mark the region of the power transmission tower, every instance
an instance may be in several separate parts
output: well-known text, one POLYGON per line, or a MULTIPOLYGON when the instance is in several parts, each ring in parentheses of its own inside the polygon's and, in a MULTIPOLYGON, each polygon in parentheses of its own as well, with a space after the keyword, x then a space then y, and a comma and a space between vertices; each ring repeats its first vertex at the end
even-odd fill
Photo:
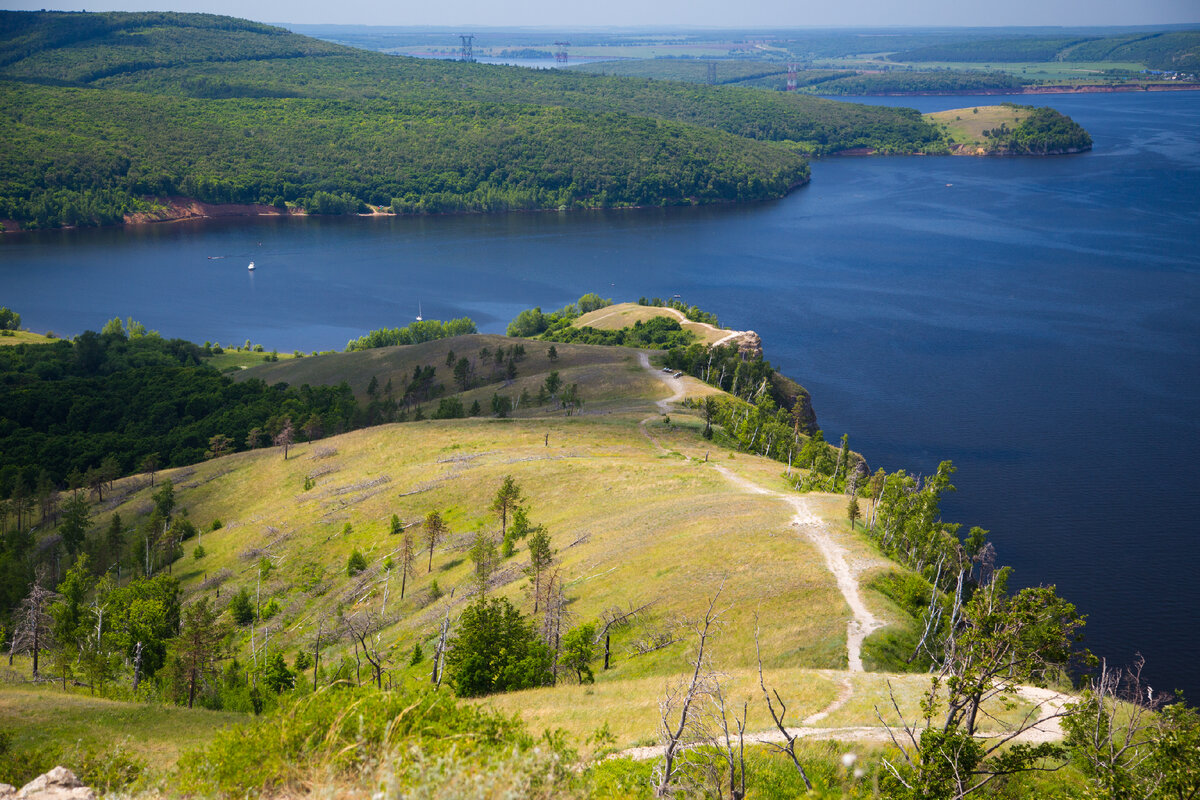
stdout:
POLYGON ((459 60, 465 62, 475 62, 475 58, 473 54, 473 44, 474 34, 460 34, 461 43, 460 58, 459 60))

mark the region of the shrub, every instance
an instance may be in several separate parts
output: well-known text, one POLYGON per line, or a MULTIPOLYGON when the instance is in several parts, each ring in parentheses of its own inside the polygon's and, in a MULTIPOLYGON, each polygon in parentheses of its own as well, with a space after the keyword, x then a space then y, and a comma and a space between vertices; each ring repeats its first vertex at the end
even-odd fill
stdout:
POLYGON ((252 622, 255 616, 255 612, 254 605, 247 588, 243 587, 231 600, 229 606, 230 613, 235 623, 239 625, 246 625, 252 622))
POLYGON ((355 549, 351 554, 347 563, 347 572, 348 576, 352 577, 359 574, 367 569, 367 563, 364 555, 359 550, 355 549))

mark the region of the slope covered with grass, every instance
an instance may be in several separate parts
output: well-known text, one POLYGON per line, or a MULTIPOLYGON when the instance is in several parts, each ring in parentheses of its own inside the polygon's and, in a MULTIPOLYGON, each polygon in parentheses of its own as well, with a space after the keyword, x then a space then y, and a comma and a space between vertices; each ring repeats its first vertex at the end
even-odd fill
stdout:
POLYGON ((232 18, 184 14, 77 14, 5 12, 0 17, 0 76, 5 82, 0 121, 8 146, 0 163, 0 217, 40 226, 115 222, 132 212, 156 210, 151 197, 177 195, 212 203, 260 203, 324 213, 354 213, 372 205, 404 212, 493 211, 508 209, 758 200, 780 196, 808 178, 804 154, 863 147, 892 152, 916 152, 936 141, 936 134, 914 111, 857 106, 741 89, 414 59, 359 51, 232 18))

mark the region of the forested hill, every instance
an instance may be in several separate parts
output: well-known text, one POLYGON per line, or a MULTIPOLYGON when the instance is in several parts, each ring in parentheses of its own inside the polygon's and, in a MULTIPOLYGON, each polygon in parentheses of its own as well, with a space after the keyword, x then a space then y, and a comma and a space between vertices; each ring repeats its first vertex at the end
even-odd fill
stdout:
POLYGON ((271 203, 325 214, 366 210, 365 203, 416 213, 758 200, 781 196, 809 176, 805 155, 861 147, 887 152, 928 151, 940 147, 937 131, 913 111, 851 105, 781 93, 397 57, 360 51, 234 18, 189 14, 0 12, 0 133, 7 144, 0 156, 0 217, 33 226, 114 223, 133 211, 152 210, 155 197, 178 195, 214 203, 271 203))

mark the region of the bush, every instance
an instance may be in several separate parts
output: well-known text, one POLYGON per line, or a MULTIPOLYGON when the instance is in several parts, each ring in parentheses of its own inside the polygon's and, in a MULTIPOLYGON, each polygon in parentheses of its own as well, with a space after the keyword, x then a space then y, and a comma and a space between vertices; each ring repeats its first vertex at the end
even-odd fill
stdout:
POLYGON ((255 617, 255 612, 254 605, 247 588, 243 587, 231 600, 229 606, 230 613, 235 623, 239 625, 246 625, 252 622, 255 617))
POLYGON ((447 676, 459 697, 480 696, 497 692, 545 686, 553 684, 553 657, 547 646, 538 639, 531 624, 505 597, 489 599, 481 598, 463 610, 456 636, 452 638, 446 657, 447 676))
POLYGON ((351 577, 361 573, 367 569, 367 563, 364 555, 359 550, 355 549, 350 556, 347 563, 347 574, 351 577))
POLYGON ((207 795, 289 794, 281 789, 305 787, 312 778, 371 782, 373 765, 391 771, 404 797, 416 786, 428 786, 430 791, 415 792, 416 796, 447 796, 438 783, 429 781, 429 765, 439 764, 465 775, 476 775, 482 770, 491 774, 522 753, 521 763, 538 751, 550 757, 519 770, 526 790, 510 796, 572 796, 578 780, 568 768, 574 757, 555 741, 542 742, 539 748, 517 720, 455 701, 453 697, 421 687, 387 691, 334 685, 282 706, 260 720, 221 730, 205 748, 180 757, 177 789, 183 793, 207 795), (388 763, 389 755, 419 753, 419 758, 407 757, 388 763))

